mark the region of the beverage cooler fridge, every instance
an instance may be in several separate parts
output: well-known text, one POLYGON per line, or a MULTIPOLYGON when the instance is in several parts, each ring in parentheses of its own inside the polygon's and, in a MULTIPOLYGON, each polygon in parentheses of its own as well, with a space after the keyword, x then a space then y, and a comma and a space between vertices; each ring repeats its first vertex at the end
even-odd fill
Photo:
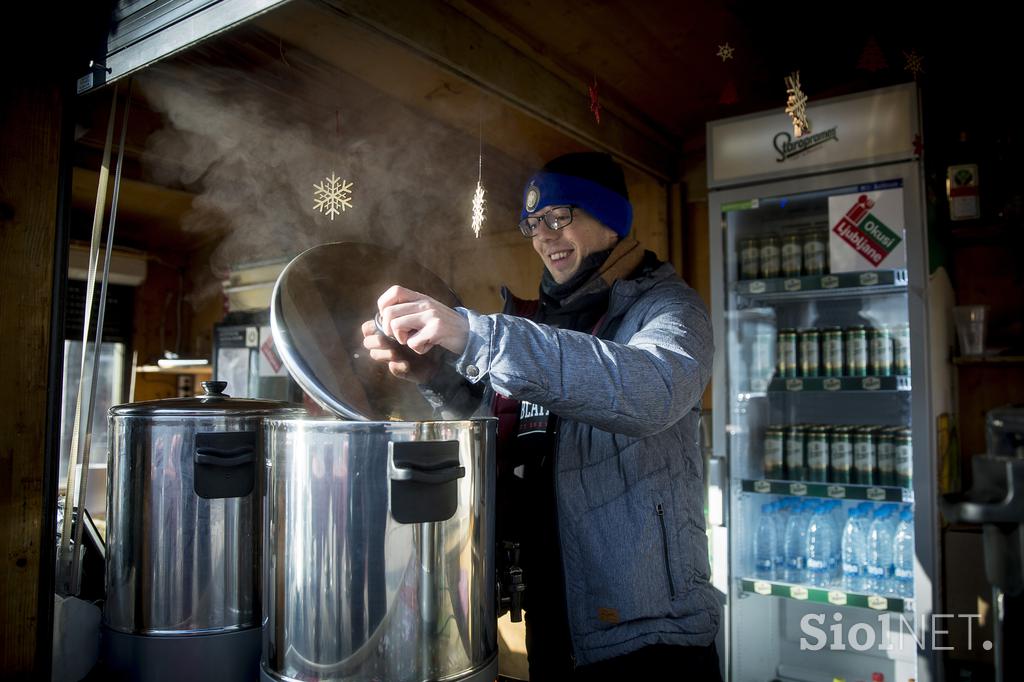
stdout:
POLYGON ((713 384, 713 456, 709 493, 714 583, 726 595, 725 642, 728 678, 736 682, 864 680, 936 680, 932 620, 937 584, 937 524, 927 307, 928 263, 916 87, 905 85, 811 104, 807 109, 812 130, 797 138, 784 110, 712 122, 707 129, 713 322, 717 348, 713 384))

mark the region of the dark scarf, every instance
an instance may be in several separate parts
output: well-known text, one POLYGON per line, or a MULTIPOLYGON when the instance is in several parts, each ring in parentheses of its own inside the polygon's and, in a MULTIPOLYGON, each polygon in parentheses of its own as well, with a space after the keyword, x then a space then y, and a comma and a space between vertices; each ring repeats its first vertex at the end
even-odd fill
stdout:
POLYGON ((578 271, 566 283, 558 284, 545 267, 540 287, 540 304, 537 321, 564 329, 592 332, 606 311, 612 284, 618 279, 625 278, 633 272, 642 259, 644 252, 635 239, 628 236, 611 249, 590 254, 583 261, 578 271))

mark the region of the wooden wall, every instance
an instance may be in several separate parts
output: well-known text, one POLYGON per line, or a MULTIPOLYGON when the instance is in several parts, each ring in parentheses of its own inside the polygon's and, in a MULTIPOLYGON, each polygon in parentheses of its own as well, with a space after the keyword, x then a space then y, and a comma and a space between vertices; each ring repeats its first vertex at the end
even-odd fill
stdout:
POLYGON ((47 438, 46 428, 47 393, 60 387, 48 386, 48 367, 58 195, 59 159, 62 101, 59 89, 43 80, 37 83, 6 85, 0 98, 0 239, 0 340, 0 383, 3 387, 0 409, 0 556, 0 676, 7 680, 33 678, 38 634, 47 643, 50 637, 39 630, 50 626, 46 617, 40 622, 38 585, 41 572, 47 576, 49 567, 40 567, 41 541, 54 539, 52 533, 43 533, 43 519, 53 517, 43 509, 44 464, 47 438))
POLYGON ((956 359, 956 400, 960 441, 961 475, 965 490, 972 482, 971 458, 985 452, 986 413, 993 408, 1009 404, 1024 404, 1024 272, 1019 263, 1019 254, 1024 242, 1016 226, 1002 225, 978 225, 954 230, 951 236, 952 272, 957 305, 988 305, 986 349, 990 352, 1002 352, 998 357, 956 359))

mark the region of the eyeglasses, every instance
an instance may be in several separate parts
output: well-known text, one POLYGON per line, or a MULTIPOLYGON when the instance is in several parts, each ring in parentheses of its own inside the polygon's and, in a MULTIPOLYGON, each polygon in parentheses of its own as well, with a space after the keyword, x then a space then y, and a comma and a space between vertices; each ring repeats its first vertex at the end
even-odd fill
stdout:
POLYGON ((573 212, 574 206, 559 206, 553 207, 539 216, 529 216, 521 220, 518 225, 520 230, 524 237, 531 238, 535 235, 542 219, 549 229, 557 231, 571 224, 573 219, 573 212))

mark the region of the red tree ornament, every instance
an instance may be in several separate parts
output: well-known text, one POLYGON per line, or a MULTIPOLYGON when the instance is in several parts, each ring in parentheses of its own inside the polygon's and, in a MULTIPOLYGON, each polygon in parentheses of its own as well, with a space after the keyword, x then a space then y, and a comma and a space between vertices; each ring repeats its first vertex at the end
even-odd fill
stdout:
POLYGON ((888 64, 880 47, 874 37, 870 37, 861 54, 857 67, 860 70, 868 71, 873 73, 888 68, 888 64))
POLYGON ((719 103, 723 105, 730 105, 738 102, 738 96, 736 87, 733 80, 729 80, 723 87, 719 99, 719 103))

